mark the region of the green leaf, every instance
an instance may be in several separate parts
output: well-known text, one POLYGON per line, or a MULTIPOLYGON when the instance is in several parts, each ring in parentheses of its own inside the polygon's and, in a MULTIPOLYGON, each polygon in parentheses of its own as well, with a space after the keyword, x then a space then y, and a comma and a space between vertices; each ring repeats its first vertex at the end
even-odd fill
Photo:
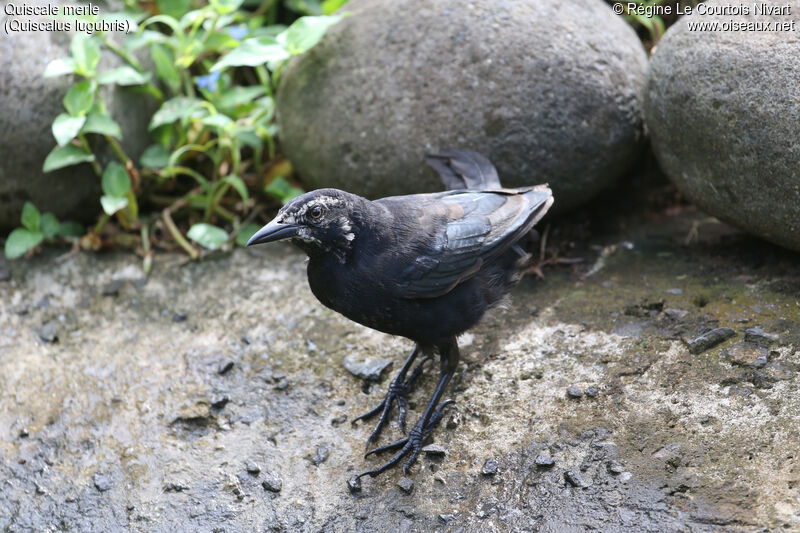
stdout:
POLYGON ((263 141, 259 136, 250 129, 236 126, 232 132, 236 139, 240 142, 255 149, 259 149, 263 147, 263 141))
POLYGON ((8 259, 14 259, 19 257, 26 253, 27 251, 41 243, 45 236, 40 232, 36 232, 21 228, 16 228, 8 237, 5 244, 5 254, 8 259))
POLYGON ((58 235, 65 237, 81 237, 85 231, 83 226, 76 222, 68 221, 66 222, 61 222, 59 228, 58 235))
POLYGON ((240 228, 237 234, 236 239, 236 243, 240 246, 244 247, 249 239, 260 229, 259 225, 252 223, 248 223, 240 228))
POLYGON ((103 192, 107 195, 113 197, 124 197, 131 187, 130 178, 124 166, 116 162, 110 162, 107 166, 103 174, 101 182, 103 192))
POLYGON ((325 15, 330 15, 336 11, 345 4, 346 4, 348 0, 324 0, 322 3, 322 10, 325 15))
POLYGON ((94 90, 96 86, 91 81, 83 81, 73 86, 64 97, 63 104, 69 114, 75 117, 84 115, 91 110, 94 100, 94 90))
POLYGON ((86 121, 86 116, 80 116, 74 117, 64 113, 56 117, 52 125, 52 132, 59 146, 64 146, 77 136, 86 121))
POLYGON ((88 77, 94 75, 95 71, 100 59, 100 50, 99 43, 94 39, 84 33, 76 33, 73 37, 70 48, 72 56, 76 65, 76 72, 88 77))
POLYGON ((229 66, 257 66, 269 62, 278 62, 286 59, 291 56, 284 48, 284 47, 271 38, 262 37, 244 40, 238 47, 228 53, 210 69, 212 72, 224 69, 229 66))
POLYGON ((46 78, 55 77, 75 73, 77 65, 74 59, 67 57, 69 58, 61 58, 50 61, 45 69, 44 76, 46 78))
POLYGON ((26 201, 23 207, 23 210, 21 216, 21 222, 23 227, 31 231, 36 232, 40 231, 40 222, 41 216, 39 211, 30 201, 26 201))
POLYGON ((211 250, 217 250, 227 241, 228 237, 227 233, 221 228, 205 223, 197 223, 190 228, 187 234, 188 237, 202 246, 211 250))
POLYGON ((162 125, 171 123, 183 118, 198 118, 202 116, 207 112, 206 108, 201 105, 203 100, 183 96, 179 96, 166 101, 153 116, 148 129, 152 130, 162 125))
POLYGON ((244 201, 247 201, 249 198, 248 190, 243 180, 237 176, 233 175, 229 175, 222 179, 231 185, 237 192, 244 201))
POLYGON ((269 185, 265 187, 264 191, 279 199, 284 205, 296 197, 304 193, 304 190, 292 186, 285 178, 279 176, 272 181, 269 185))
POLYGON ((257 86, 248 86, 246 87, 236 86, 224 91, 216 101, 216 107, 229 110, 239 106, 252 103, 257 98, 263 95, 266 90, 262 85, 257 86))
POLYGON ((160 12, 175 18, 181 18, 184 14, 190 10, 192 4, 191 0, 156 0, 156 4, 158 7, 160 12))
POLYGON ((140 85, 146 83, 150 80, 150 73, 141 73, 129 66, 122 66, 112 70, 101 73, 97 79, 98 83, 103 84, 107 84, 114 83, 121 86, 125 86, 140 85))
POLYGON ((155 144, 150 146, 145 150, 140 159, 140 165, 147 168, 160 169, 166 167, 169 162, 170 153, 168 149, 162 145, 158 144, 155 144))
POLYGON ((341 20, 343 16, 306 16, 298 19, 283 33, 277 37, 277 41, 284 45, 287 52, 293 55, 301 54, 309 49, 319 42, 329 27, 341 20))
POLYGON ((56 217, 51 213, 48 212, 42 215, 41 220, 41 230, 45 238, 50 239, 56 237, 59 233, 60 228, 60 224, 56 217))
POLYGON ((232 12, 238 9, 242 4, 244 0, 210 0, 209 5, 218 13, 224 15, 232 12))
POLYGON ((103 135, 107 135, 121 140, 122 134, 119 124, 109 117, 98 113, 92 112, 87 116, 86 121, 82 129, 82 132, 87 133, 93 133, 103 135))
POLYGON ((100 199, 101 204, 104 211, 107 215, 112 215, 118 211, 125 208, 128 204, 128 199, 125 197, 118 197, 103 195, 100 199))
POLYGON ((205 125, 214 127, 222 130, 234 122, 231 119, 225 115, 218 113, 211 115, 207 116, 201 119, 201 123, 205 125))
POLYGON ((49 172, 61 168, 85 162, 90 162, 95 160, 94 155, 80 147, 71 144, 54 148, 46 158, 43 165, 43 172, 49 172))
POLYGON ((162 43, 168 40, 168 37, 160 32, 146 29, 130 35, 126 38, 124 46, 129 51, 134 51, 146 46, 153 44, 162 43))
POLYGON ((157 76, 166 83, 174 92, 178 92, 180 85, 180 76, 175 64, 173 55, 167 48, 161 45, 156 44, 151 47, 151 56, 155 65, 157 76))

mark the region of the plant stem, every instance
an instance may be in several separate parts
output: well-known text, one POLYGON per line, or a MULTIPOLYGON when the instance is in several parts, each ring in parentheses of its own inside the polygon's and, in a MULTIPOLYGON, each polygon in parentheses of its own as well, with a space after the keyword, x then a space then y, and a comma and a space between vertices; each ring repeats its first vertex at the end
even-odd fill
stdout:
MULTIPOLYGON (((93 168, 98 177, 102 177, 103 170, 99 163, 95 159, 90 162, 93 168)), ((90 152, 91 152, 91 148, 85 136, 83 133, 79 133, 78 136, 83 148, 90 152)))
POLYGON ((111 218, 110 217, 107 213, 103 213, 103 214, 96 225, 93 230, 94 233, 99 234, 102 230, 107 221, 111 218))
POLYGON ((186 240, 171 218, 170 209, 172 208, 167 208, 162 211, 162 219, 169 232, 177 244, 186 251, 192 260, 198 259, 199 255, 198 251, 186 240))
POLYGON ((102 37, 104 44, 114 53, 127 62, 138 71, 141 72, 142 68, 138 60, 111 40, 107 35, 103 34, 102 37))

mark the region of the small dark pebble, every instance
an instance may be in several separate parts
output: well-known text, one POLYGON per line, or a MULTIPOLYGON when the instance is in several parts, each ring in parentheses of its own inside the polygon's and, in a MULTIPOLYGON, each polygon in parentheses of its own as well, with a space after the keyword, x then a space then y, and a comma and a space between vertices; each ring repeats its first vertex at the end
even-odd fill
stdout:
POLYGON ((19 432, 19 438, 27 438, 29 435, 29 430, 26 428, 22 428, 19 432))
POLYGON ((777 334, 765 332, 761 327, 756 327, 745 329, 745 342, 752 342, 761 346, 767 346, 778 341, 779 337, 777 334))
POLYGON ((257 475, 261 472, 261 468, 258 464, 253 461, 248 461, 246 464, 246 470, 249 474, 253 475, 257 475))
POLYGON ((445 425, 447 429, 456 429, 460 425, 461 419, 461 414, 457 411, 453 411, 448 417, 447 421, 445 425))
POLYGON ((481 473, 486 476, 492 476, 496 474, 498 470, 498 462, 494 459, 487 459, 482 468, 481 473))
POLYGON ((11 278, 11 274, 9 270, 5 269, 0 269, 0 282, 2 282, 9 281, 11 278))
POLYGON ((218 374, 223 375, 227 373, 231 370, 232 370, 235 364, 233 360, 229 360, 221 364, 218 370, 218 374))
POLYGON ((331 424, 333 427, 337 427, 347 421, 347 415, 343 414, 340 415, 336 417, 335 417, 331 420, 331 424))
POLYGON ((97 490, 103 492, 110 490, 113 486, 112 477, 98 473, 97 473, 93 477, 93 482, 97 490))
POLYGON ((705 333, 699 337, 687 342, 689 352, 695 355, 699 354, 715 346, 736 335, 736 332, 731 328, 724 327, 714 329, 705 333))
POLYGON ((240 339, 240 340, 243 344, 248 345, 252 344, 252 340, 249 336, 245 335, 243 335, 240 339))
POLYGON ((578 387, 573 385, 568 387, 567 386, 566 392, 569 398, 578 399, 582 397, 583 395, 583 391, 578 387))
POLYGON ((458 518, 455 514, 451 513, 444 514, 444 513, 438 515, 439 520, 446 524, 454 521, 458 518))
POLYGON ((323 444, 318 446, 315 453, 314 457, 312 459, 312 463, 317 466, 323 463, 328 459, 330 452, 329 446, 323 444))
POLYGON ((546 455, 538 455, 535 459, 535 463, 537 467, 544 468, 549 468, 555 465, 555 460, 550 457, 546 455))
POLYGON ((609 473, 616 475, 620 474, 624 472, 624 468, 619 462, 615 461, 609 461, 607 465, 607 469, 609 473))
POLYGON ((188 486, 181 482, 169 482, 164 485, 163 490, 166 492, 171 492, 175 493, 178 492, 182 492, 188 490, 188 486))
POLYGON ((281 491, 282 487, 282 480, 279 475, 273 472, 266 473, 264 481, 262 483, 263 488, 268 491, 277 493, 281 491))
POLYGON ((43 342, 50 343, 57 343, 59 339, 58 335, 59 331, 59 326, 57 322, 53 321, 48 321, 41 326, 38 332, 39 337, 43 342))
POLYGON ((362 488, 361 481, 359 477, 354 474, 349 478, 347 483, 349 491, 354 494, 361 492, 362 488))
POLYGON ((582 488, 586 486, 586 483, 582 477, 579 473, 572 470, 564 472, 564 477, 567 482, 575 487, 582 488))
POLYGON ((441 446, 435 444, 431 444, 422 448, 422 452, 426 453, 427 456, 443 456, 446 454, 446 450, 441 446))
POLYGON ((183 312, 178 312, 173 315, 172 320, 172 321, 177 323, 184 322, 188 319, 188 317, 187 313, 183 312))
POLYGON ((279 380, 275 387, 278 390, 283 390, 287 389, 289 385, 289 381, 286 378, 279 380))
POLYGON ((407 477, 403 477, 398 481, 397 485, 402 491, 406 493, 410 493, 413 489, 414 485, 413 480, 407 477))
POLYGON ((393 365, 393 360, 386 358, 377 358, 361 359, 355 354, 348 354, 343 361, 343 366, 352 374, 366 381, 378 381, 383 371, 393 365))
POLYGON ((119 293, 123 285, 123 281, 118 279, 117 280, 113 280, 103 286, 100 293, 104 296, 117 296, 119 293))
POLYGON ((599 393, 599 389, 595 386, 590 386, 586 388, 585 393, 587 397, 595 398, 598 394, 599 393))
POLYGON ((212 408, 217 409, 222 409, 230 402, 230 398, 225 395, 217 397, 212 397, 210 404, 212 408))

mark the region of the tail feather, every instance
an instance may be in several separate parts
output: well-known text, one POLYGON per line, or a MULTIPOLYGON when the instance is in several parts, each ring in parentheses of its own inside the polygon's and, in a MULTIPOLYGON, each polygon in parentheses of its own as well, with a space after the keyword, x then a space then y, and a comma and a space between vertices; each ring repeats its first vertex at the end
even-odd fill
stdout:
POLYGON ((480 153, 458 149, 443 149, 437 154, 426 154, 426 163, 436 170, 447 190, 463 189, 497 189, 502 188, 497 171, 492 163, 480 153))

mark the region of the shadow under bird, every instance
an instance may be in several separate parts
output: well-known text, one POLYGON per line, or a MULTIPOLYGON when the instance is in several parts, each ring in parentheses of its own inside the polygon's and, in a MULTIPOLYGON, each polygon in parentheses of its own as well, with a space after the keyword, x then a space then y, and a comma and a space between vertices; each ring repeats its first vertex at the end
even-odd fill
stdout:
POLYGON ((452 399, 439 403, 460 359, 456 337, 478 323, 486 311, 502 302, 531 257, 522 248, 535 225, 553 204, 552 191, 545 185, 508 189, 501 186, 495 167, 484 156, 470 151, 450 149, 426 157, 426 162, 438 172, 448 191, 436 193, 388 197, 373 201, 333 188, 314 190, 292 200, 281 209, 275 218, 252 236, 247 245, 289 239, 309 256, 307 272, 311 290, 322 304, 359 323, 385 333, 406 337, 416 344, 379 405, 355 420, 381 415, 367 442, 368 449, 387 423, 394 402, 398 407, 398 422, 404 434, 406 430, 407 395, 435 351, 440 355, 440 376, 435 389, 421 417, 405 438, 366 453, 397 451, 383 466, 359 474, 373 477, 405 460, 402 471, 406 474, 452 399), (414 361, 421 352, 424 358, 411 370, 414 361))

